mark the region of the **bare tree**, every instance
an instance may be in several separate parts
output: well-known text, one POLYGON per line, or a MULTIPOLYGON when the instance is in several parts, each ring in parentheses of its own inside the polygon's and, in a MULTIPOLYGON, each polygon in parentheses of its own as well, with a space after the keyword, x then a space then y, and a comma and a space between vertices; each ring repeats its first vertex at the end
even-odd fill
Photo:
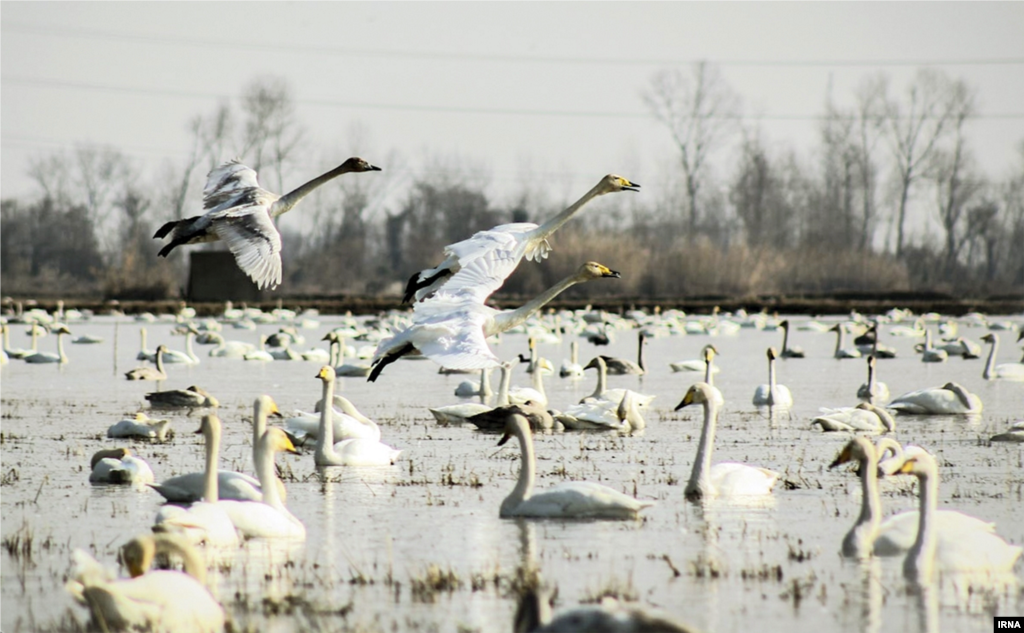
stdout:
POLYGON ((886 99, 885 124, 886 134, 894 157, 898 183, 898 205, 896 215, 896 256, 901 257, 904 252, 906 220, 910 191, 917 181, 925 175, 925 171, 949 123, 954 101, 950 98, 949 81, 945 74, 932 69, 923 69, 918 72, 915 78, 908 87, 904 100, 886 99))
POLYGON ((867 78, 857 89, 853 146, 857 164, 857 174, 859 178, 859 191, 861 207, 858 248, 862 251, 871 249, 874 239, 875 226, 878 164, 875 157, 877 143, 881 137, 884 114, 886 83, 885 76, 876 74, 867 78))
POLYGON ((243 147, 243 154, 247 156, 251 167, 262 174, 269 171, 275 176, 274 190, 283 191, 285 166, 289 163, 302 138, 303 134, 295 115, 295 107, 290 88, 284 79, 268 77, 255 80, 244 90, 242 106, 245 117, 243 147))
POLYGON ((662 71, 655 75, 648 90, 644 93, 644 99, 654 116, 668 128, 680 152, 680 163, 685 181, 689 235, 695 236, 701 213, 699 203, 709 157, 724 141, 734 128, 739 106, 739 99, 726 83, 717 67, 704 61, 692 65, 692 76, 688 78, 678 69, 662 71))

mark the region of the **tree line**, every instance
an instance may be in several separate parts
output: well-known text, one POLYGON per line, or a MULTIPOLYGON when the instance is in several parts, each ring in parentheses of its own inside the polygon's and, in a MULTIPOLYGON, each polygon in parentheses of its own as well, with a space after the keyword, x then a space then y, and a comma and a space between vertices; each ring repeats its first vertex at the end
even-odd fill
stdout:
MULTIPOLYGON (((995 177, 982 173, 966 128, 977 112, 978 95, 965 80, 926 68, 897 90, 885 73, 869 74, 844 104, 828 93, 818 122, 818 144, 807 157, 766 141, 757 118, 743 115, 743 103, 713 64, 699 62, 690 68, 666 70, 655 74, 640 97, 676 145, 679 187, 660 196, 645 195, 601 200, 608 213, 584 215, 560 230, 553 255, 545 266, 524 266, 506 282, 505 293, 527 295, 541 290, 591 258, 623 270, 623 280, 573 289, 576 295, 610 295, 653 298, 706 294, 734 295, 914 291, 937 291, 972 295, 1021 294, 1024 282, 1024 138, 1015 163, 995 177), (937 230, 912 238, 908 229, 912 200, 937 230), (713 158, 726 155, 731 169, 716 173, 713 158)), ((180 164, 166 164, 159 174, 143 174, 132 160, 114 147, 82 146, 36 159, 29 170, 39 194, 28 200, 4 199, 0 208, 0 272, 5 294, 155 299, 180 297, 188 259, 179 252, 161 261, 151 234, 165 221, 198 214, 204 173, 234 155, 258 171, 262 185, 280 193, 309 175, 297 173, 301 157, 318 151, 297 117, 289 86, 282 78, 254 78, 235 105, 225 104, 188 122, 191 151, 180 164)), ((514 204, 497 204, 485 194, 486 179, 458 167, 405 184, 388 174, 387 165, 402 161, 394 155, 372 159, 386 166, 381 178, 344 178, 304 200, 300 213, 310 216, 310 222, 281 222, 285 279, 275 296, 397 295, 406 277, 436 263, 444 246, 502 222, 542 221, 561 209, 524 191, 514 204), (400 186, 399 203, 382 202, 400 186)))

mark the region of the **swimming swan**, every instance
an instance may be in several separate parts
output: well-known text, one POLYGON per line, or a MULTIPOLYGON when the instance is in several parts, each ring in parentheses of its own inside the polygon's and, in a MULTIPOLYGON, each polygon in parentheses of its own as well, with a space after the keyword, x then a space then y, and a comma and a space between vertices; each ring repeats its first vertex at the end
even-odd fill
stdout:
POLYGON ((695 404, 703 404, 704 412, 704 419, 702 431, 690 478, 684 492, 687 499, 693 501, 717 497, 727 497, 771 494, 773 486, 777 483, 781 475, 777 472, 767 469, 734 462, 722 462, 712 466, 711 462, 714 445, 718 411, 714 403, 712 392, 706 383, 700 382, 691 386, 675 410, 695 404))
POLYGON ((469 288, 488 296, 501 287, 505 280, 517 267, 523 258, 539 262, 547 257, 551 249, 548 238, 586 204, 598 196, 621 191, 638 191, 640 185, 610 173, 582 197, 563 211, 539 226, 532 223, 516 223, 500 225, 489 230, 481 231, 465 240, 445 246, 444 252, 445 260, 438 266, 415 273, 408 281, 403 302, 422 301, 439 290, 454 294, 469 288))
POLYGON ((480 369, 500 366, 501 362, 488 346, 486 338, 507 331, 523 323, 536 311, 573 285, 602 278, 619 278, 620 274, 596 262, 586 262, 574 273, 517 309, 500 311, 485 305, 485 301, 495 289, 485 284, 457 284, 435 294, 430 300, 417 303, 414 309, 412 324, 395 335, 381 342, 376 350, 372 364, 374 368, 367 380, 373 383, 387 365, 416 350, 443 367, 458 369, 480 369))
POLYGON ((498 445, 503 445, 514 436, 519 440, 522 461, 517 485, 501 504, 499 514, 500 518, 521 517, 544 518, 569 518, 635 519, 641 510, 654 504, 650 501, 641 501, 601 484, 573 481, 558 484, 535 494, 534 490, 536 467, 532 435, 527 419, 518 413, 511 413, 507 418, 505 432, 498 445))
POLYGON ((204 215, 168 222, 154 233, 154 239, 171 235, 172 240, 157 253, 164 258, 177 246, 196 243, 224 240, 233 254, 239 267, 254 281, 259 289, 277 287, 282 281, 281 250, 281 236, 275 224, 276 218, 294 207, 307 195, 320 186, 343 174, 353 172, 381 171, 379 167, 374 166, 354 156, 332 170, 283 195, 273 194, 259 186, 256 172, 236 159, 225 163, 209 172, 203 194, 204 215))
POLYGON ((836 324, 829 330, 837 332, 836 346, 834 352, 833 357, 837 359, 845 359, 860 358, 862 354, 856 347, 844 347, 844 339, 845 329, 842 324, 836 324))
POLYGON ((132 577, 115 580, 110 572, 83 550, 77 548, 72 555, 74 563, 66 589, 76 601, 89 609, 94 626, 99 630, 143 630, 155 633, 175 633, 179 631, 192 631, 196 633, 219 633, 225 629, 225 613, 204 585, 206 574, 204 562, 194 548, 179 536, 168 534, 145 534, 134 539, 121 548, 122 557, 132 577), (148 570, 157 554, 176 555, 184 560, 185 572, 173 570, 148 570))
POLYGON ((986 380, 997 379, 1016 381, 1024 381, 1024 363, 1006 363, 995 366, 995 360, 997 355, 998 341, 998 337, 993 333, 988 333, 980 339, 992 345, 983 371, 983 376, 986 380))
MULTIPOLYGON (((675 372, 685 372, 689 371, 698 372, 702 372, 706 371, 706 351, 709 347, 713 350, 715 354, 719 353, 713 345, 706 345, 702 350, 702 355, 700 359, 687 360, 670 363, 670 368, 675 372)), ((721 369, 717 366, 712 369, 712 373, 718 373, 721 369)))
MULTIPOLYGON (((314 455, 314 463, 318 466, 388 466, 394 464, 402 451, 393 448, 376 440, 357 438, 343 440, 334 444, 333 406, 323 406, 320 413, 320 422, 314 455)), ((335 377, 333 367, 327 365, 322 367, 317 376, 323 383, 323 403, 332 402, 335 377)))
POLYGON ((788 341, 790 332, 790 323, 788 319, 782 321, 779 325, 783 329, 784 335, 782 349, 780 353, 780 357, 785 358, 805 358, 805 353, 803 349, 797 346, 791 347, 788 345, 788 341))
POLYGON ((551 613, 551 606, 546 597, 541 596, 537 589, 529 588, 521 597, 514 619, 514 633, 656 633, 692 633, 693 629, 664 615, 646 612, 640 608, 621 605, 616 599, 607 596, 602 599, 600 605, 579 607, 565 611, 553 617, 551 613))
POLYGON ((155 353, 156 368, 146 366, 134 368, 125 373, 126 380, 148 380, 161 381, 166 380, 168 376, 164 368, 164 354, 169 350, 165 345, 159 345, 155 353))
MULTIPOLYGON (((596 356, 583 369, 589 369, 593 368, 597 369, 597 383, 592 394, 581 399, 579 404, 596 404, 617 406, 626 393, 626 389, 607 389, 607 375, 605 362, 602 357, 596 356)), ((638 407, 645 410, 656 396, 636 393, 634 397, 638 407)))
POLYGON ((996 534, 979 530, 970 532, 969 538, 939 539, 936 529, 936 512, 939 478, 938 467, 933 457, 925 451, 908 458, 896 472, 915 475, 919 481, 919 502, 920 506, 917 537, 903 562, 904 576, 910 580, 926 584, 933 578, 935 571, 954 572, 970 571, 1003 572, 1010 571, 1022 552, 1022 547, 1008 544, 996 534))
POLYGON ((31 364, 56 363, 61 364, 67 364, 69 360, 64 351, 63 342, 63 336, 71 333, 69 329, 62 325, 57 325, 53 331, 57 336, 57 347, 58 351, 56 354, 49 352, 37 352, 23 357, 24 361, 31 364))
POLYGON ((890 399, 890 394, 889 389, 886 384, 876 380, 876 361, 875 356, 869 355, 867 359, 868 371, 868 377, 867 382, 862 384, 858 389, 857 393, 857 397, 870 403, 885 402, 890 399))
POLYGON ((755 406, 771 406, 783 408, 790 408, 793 404, 793 398, 787 386, 776 384, 775 365, 775 361, 777 357, 777 353, 775 349, 770 347, 767 351, 767 356, 769 363, 769 379, 768 383, 759 385, 756 389, 752 401, 755 406))
POLYGON ((570 344, 570 358, 562 362, 559 371, 559 376, 563 378, 571 378, 574 379, 584 377, 584 370, 578 361, 578 341, 574 340, 570 344))
POLYGON ((320 435, 320 425, 325 401, 341 407, 341 411, 331 411, 333 436, 336 442, 351 439, 362 439, 380 441, 381 433, 379 427, 376 423, 360 413, 348 400, 334 393, 334 383, 327 385, 328 372, 317 373, 317 378, 324 380, 322 388, 323 398, 317 403, 314 414, 296 410, 295 415, 287 419, 284 424, 287 431, 304 443, 310 439, 315 441, 320 435))
POLYGON ((969 392, 962 386, 954 382, 948 382, 941 387, 929 388, 906 393, 891 401, 887 406, 901 413, 910 414, 974 414, 981 413, 983 409, 983 404, 978 396, 969 392))

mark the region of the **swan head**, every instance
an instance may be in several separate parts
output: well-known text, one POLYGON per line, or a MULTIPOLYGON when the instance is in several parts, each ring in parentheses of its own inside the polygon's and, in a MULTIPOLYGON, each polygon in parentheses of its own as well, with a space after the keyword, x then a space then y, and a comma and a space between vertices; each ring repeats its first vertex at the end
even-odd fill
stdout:
POLYGON ((203 415, 200 427, 195 432, 195 434, 203 434, 207 441, 214 437, 219 438, 221 430, 221 422, 216 414, 210 414, 203 415))
POLYGON ((925 478, 937 472, 937 464, 933 456, 923 449, 905 453, 903 462, 894 470, 892 474, 909 474, 914 475, 920 478, 925 478))
POLYGON ((143 575, 151 566, 158 553, 175 554, 181 556, 185 565, 185 572, 192 576, 201 584, 205 584, 205 565, 195 548, 188 542, 187 538, 179 534, 162 532, 142 534, 132 539, 119 549, 119 559, 125 566, 133 578, 143 575))
POLYGON ((102 459, 109 458, 120 460, 131 454, 130 450, 127 448, 118 448, 114 449, 104 449, 96 452, 91 459, 90 468, 94 468, 102 459))
POLYGON ((839 332, 842 332, 841 324, 836 324, 832 327, 827 331, 839 332))
POLYGON ((265 432, 260 441, 263 445, 263 449, 275 452, 286 452, 294 454, 299 454, 288 434, 282 429, 275 427, 269 427, 265 432))
POLYGON ((219 401, 213 396, 202 388, 194 385, 186 387, 186 391, 190 391, 201 396, 205 399, 202 406, 209 407, 219 407, 219 401))
POLYGON ((778 358, 778 354, 777 350, 773 347, 769 347, 766 354, 769 361, 773 361, 778 358))
POLYGON ((876 364, 876 358, 872 355, 868 355, 867 359, 867 363, 870 368, 874 368, 876 364))
POLYGON ((371 164, 365 160, 359 157, 351 157, 339 166, 349 172, 357 172, 382 171, 382 168, 371 164))
POLYGON ((784 320, 779 323, 779 327, 780 327, 785 330, 788 330, 790 326, 790 322, 787 318, 786 320, 784 320))
POLYGON ((278 417, 283 417, 276 403, 271 396, 264 394, 258 397, 257 397, 254 403, 254 411, 259 415, 263 414, 264 415, 278 417))
POLYGON ((942 389, 953 392, 964 405, 969 409, 973 407, 970 399, 970 393, 960 384, 951 381, 943 385, 942 389))
POLYGON ((336 372, 334 368, 328 365, 324 365, 319 371, 316 377, 325 382, 333 382, 336 378, 336 372))
POLYGON ((70 335, 71 331, 63 324, 59 324, 58 326, 54 327, 51 331, 56 334, 60 335, 61 334, 66 334, 70 335))
POLYGON ((720 354, 715 346, 709 344, 704 347, 702 351, 703 357, 706 362, 710 362, 714 357, 715 355, 720 354))
POLYGON ((537 366, 536 371, 538 371, 547 374, 553 374, 555 370, 553 365, 547 358, 539 357, 537 361, 537 366))
POLYGON ((157 347, 156 352, 165 354, 169 352, 169 348, 165 345, 162 344, 157 347))
POLYGON ((988 333, 982 336, 980 340, 987 343, 995 343, 997 339, 996 335, 992 333, 988 333))
POLYGON ((832 469, 846 463, 855 461, 860 462, 864 462, 875 454, 875 447, 870 441, 863 437, 856 437, 849 441, 830 464, 828 469, 832 469))
POLYGON ((613 174, 608 174, 603 178, 599 184, 601 194, 623 191, 631 191, 638 192, 640 188, 639 184, 617 175, 613 174))
POLYGON ((696 404, 708 404, 713 402, 713 397, 710 385, 704 382, 699 382, 692 385, 687 391, 679 405, 673 409, 677 411, 685 407, 696 404))
POLYGON ((584 264, 579 268, 576 275, 577 279, 584 281, 603 278, 620 278, 621 274, 599 263, 591 261, 584 264))
POLYGON ((530 431, 529 422, 521 410, 513 406, 509 411, 506 421, 503 434, 496 446, 502 446, 514 435, 527 435, 530 431))
POLYGON ((597 356, 590 361, 584 366, 584 370, 594 368, 600 370, 606 366, 604 359, 599 356, 597 356))

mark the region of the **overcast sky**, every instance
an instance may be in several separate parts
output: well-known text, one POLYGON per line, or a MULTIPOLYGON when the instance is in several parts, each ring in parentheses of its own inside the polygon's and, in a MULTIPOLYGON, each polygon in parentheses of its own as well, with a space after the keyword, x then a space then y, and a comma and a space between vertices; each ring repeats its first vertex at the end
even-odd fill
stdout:
POLYGON ((550 189, 554 200, 575 198, 606 173, 615 172, 642 183, 652 193, 669 183, 675 155, 666 131, 648 116, 640 95, 657 70, 702 59, 720 64, 726 80, 743 99, 746 112, 761 115, 764 134, 776 148, 792 147, 809 160, 829 82, 837 102, 850 105, 855 86, 872 71, 886 70, 900 88, 921 64, 932 64, 978 89, 981 116, 968 130, 983 167, 992 176, 1006 175, 1024 134, 1024 3, 706 3, 672 2, 402 3, 2 2, 2 16, 2 196, 23 196, 35 191, 25 172, 30 159, 81 143, 108 144, 129 154, 154 175, 163 162, 181 163, 188 148, 187 122, 193 115, 210 113, 222 99, 236 99, 245 85, 261 75, 287 77, 314 154, 307 158, 311 177, 356 153, 388 169, 385 158, 399 151, 406 180, 427 175, 438 162, 456 160, 489 174, 489 193, 501 202, 528 182, 550 189))

